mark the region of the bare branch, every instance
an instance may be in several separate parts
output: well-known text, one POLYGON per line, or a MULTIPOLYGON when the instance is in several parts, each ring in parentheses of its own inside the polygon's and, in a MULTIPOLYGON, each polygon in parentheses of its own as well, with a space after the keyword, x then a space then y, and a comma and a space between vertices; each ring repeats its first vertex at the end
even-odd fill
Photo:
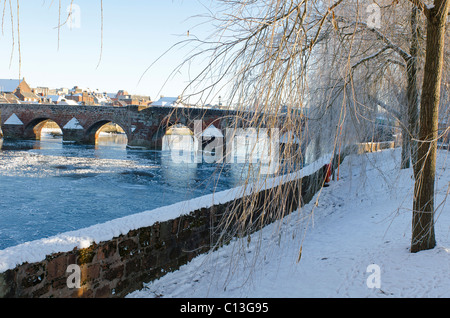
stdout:
POLYGON ((369 94, 368 96, 369 100, 378 105, 393 115, 398 118, 401 118, 401 114, 399 112, 388 105, 374 96, 373 96, 369 94))
POLYGON ((430 9, 423 1, 419 0, 407 0, 410 2, 419 9, 419 11, 423 12, 424 14, 427 18, 429 17, 429 13, 430 9))
POLYGON ((356 63, 352 65, 352 69, 354 69, 360 65, 361 64, 372 59, 374 59, 378 57, 380 55, 385 51, 388 49, 390 49, 390 47, 386 46, 377 52, 373 54, 363 58, 356 63))
POLYGON ((391 49, 398 53, 405 61, 409 60, 412 56, 404 50, 399 46, 395 44, 386 36, 376 29, 374 28, 369 27, 366 23, 362 22, 353 22, 355 23, 352 23, 357 25, 362 26, 374 34, 380 40, 386 44, 386 47, 391 49))

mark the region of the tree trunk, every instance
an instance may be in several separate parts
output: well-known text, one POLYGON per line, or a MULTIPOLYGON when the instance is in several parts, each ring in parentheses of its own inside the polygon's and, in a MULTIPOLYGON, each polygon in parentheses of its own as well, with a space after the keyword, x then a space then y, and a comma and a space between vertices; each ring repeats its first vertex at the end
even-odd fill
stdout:
POLYGON ((410 168, 411 146, 411 139, 409 134, 409 130, 405 128, 402 128, 402 142, 401 163, 401 169, 406 169, 410 168))
POLYGON ((438 119, 440 90, 443 65, 445 26, 450 0, 435 0, 435 6, 426 11, 427 23, 426 56, 425 62, 424 77, 420 107, 419 136, 417 158, 417 165, 418 173, 415 181, 413 207, 411 252, 417 252, 422 250, 431 249, 436 246, 434 227, 434 193, 436 160, 438 127, 438 119))

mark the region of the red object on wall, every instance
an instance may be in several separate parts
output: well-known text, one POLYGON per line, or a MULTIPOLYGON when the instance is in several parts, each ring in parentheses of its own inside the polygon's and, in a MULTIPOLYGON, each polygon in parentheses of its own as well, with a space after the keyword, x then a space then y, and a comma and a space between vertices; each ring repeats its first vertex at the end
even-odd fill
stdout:
POLYGON ((328 183, 331 181, 331 164, 326 164, 326 171, 325 182, 328 183))

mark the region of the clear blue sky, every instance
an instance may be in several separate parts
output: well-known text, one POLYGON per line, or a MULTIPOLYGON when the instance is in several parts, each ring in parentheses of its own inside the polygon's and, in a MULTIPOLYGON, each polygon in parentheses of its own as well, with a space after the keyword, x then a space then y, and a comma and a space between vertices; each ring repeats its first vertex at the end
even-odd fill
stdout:
MULTIPOLYGON (((21 74, 32 87, 42 86, 51 88, 80 86, 110 92, 116 92, 123 89, 135 94, 145 94, 156 100, 160 94, 167 96, 178 96, 188 81, 188 72, 179 73, 162 88, 170 73, 183 59, 188 52, 187 48, 176 50, 164 57, 147 72, 139 84, 139 79, 146 69, 163 53, 176 42, 187 39, 187 32, 200 38, 204 38, 213 31, 207 23, 196 27, 199 21, 194 16, 208 12, 205 6, 209 6, 210 0, 141 0, 103 0, 103 52, 101 61, 98 67, 101 44, 101 17, 100 0, 77 0, 73 2, 79 6, 79 19, 75 21, 80 27, 71 29, 66 25, 61 28, 59 47, 58 51, 58 0, 20 0, 20 28, 21 74)), ((8 3, 3 20, 3 34, 0 34, 1 47, 0 58, 0 78, 18 78, 19 72, 17 30, 16 0, 13 0, 14 26, 15 41, 12 64, 10 62, 12 43, 10 10, 8 3)), ((62 20, 67 17, 66 8, 70 5, 70 0, 62 0, 62 20)), ((0 4, 3 12, 3 0, 0 4)))

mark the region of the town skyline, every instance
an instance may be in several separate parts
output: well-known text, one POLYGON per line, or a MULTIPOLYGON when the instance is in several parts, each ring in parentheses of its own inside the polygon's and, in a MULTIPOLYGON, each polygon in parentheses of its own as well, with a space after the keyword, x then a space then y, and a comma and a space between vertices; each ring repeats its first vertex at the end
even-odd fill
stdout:
POLYGON ((84 106, 111 106, 115 107, 138 106, 142 107, 165 106, 215 108, 223 108, 229 107, 221 104, 219 98, 219 103, 215 104, 192 104, 182 98, 182 96, 169 96, 161 95, 155 98, 147 95, 136 94, 125 89, 121 89, 116 92, 110 92, 82 87, 76 85, 71 88, 65 87, 59 87, 55 88, 42 86, 37 87, 28 83, 25 78, 19 79, 0 79, 0 103, 9 104, 50 104, 61 105, 84 106))

